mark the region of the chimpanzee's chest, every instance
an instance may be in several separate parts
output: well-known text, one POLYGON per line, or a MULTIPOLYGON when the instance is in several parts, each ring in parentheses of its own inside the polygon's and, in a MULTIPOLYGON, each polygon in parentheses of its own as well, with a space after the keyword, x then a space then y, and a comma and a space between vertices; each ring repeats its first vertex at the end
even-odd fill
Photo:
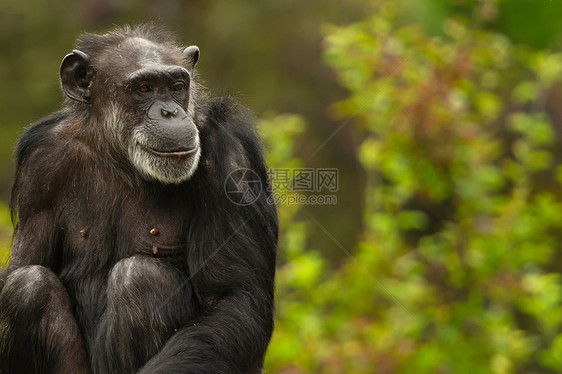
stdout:
POLYGON ((104 204, 100 207, 88 209, 81 209, 80 201, 65 211, 66 221, 63 228, 67 250, 79 257, 86 256, 92 256, 102 259, 119 259, 134 255, 145 255, 153 257, 166 259, 171 261, 184 255, 186 246, 186 209, 166 199, 151 199, 144 196, 136 196, 132 195, 112 204, 104 204))
POLYGON ((185 218, 185 212, 177 206, 156 205, 152 202, 137 202, 134 204, 129 204, 122 213, 122 225, 119 226, 120 230, 117 240, 117 247, 120 255, 125 256, 139 254, 160 258, 165 257, 177 257, 183 255, 186 247, 185 218))

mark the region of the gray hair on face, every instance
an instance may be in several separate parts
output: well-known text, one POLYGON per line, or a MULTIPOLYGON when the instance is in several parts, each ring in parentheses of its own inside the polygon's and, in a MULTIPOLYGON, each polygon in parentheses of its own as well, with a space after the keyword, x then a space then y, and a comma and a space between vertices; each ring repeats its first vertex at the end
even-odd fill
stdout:
MULTIPOLYGON (((180 158, 155 155, 141 145, 150 143, 147 134, 142 126, 132 126, 137 119, 133 118, 114 95, 110 93, 108 103, 101 114, 102 121, 94 119, 93 125, 103 130, 101 131, 94 131, 95 135, 103 134, 103 139, 96 139, 96 144, 99 144, 99 151, 108 153, 109 157, 113 159, 112 166, 118 164, 117 157, 126 155, 129 161, 144 179, 158 181, 164 184, 178 184, 189 180, 197 169, 201 154, 199 132, 196 127, 195 145, 198 150, 194 153, 180 158)), ((195 108, 192 99, 186 111, 193 119, 195 108)), ((191 87, 191 93, 196 94, 196 84, 191 87)))
POLYGON ((167 157, 157 156, 151 153, 141 146, 141 144, 146 144, 146 134, 140 129, 135 129, 129 143, 128 152, 129 158, 135 167, 145 178, 158 181, 165 184, 178 184, 189 180, 195 172, 197 168, 201 154, 199 135, 198 131, 195 139, 197 150, 193 155, 189 155, 183 160, 177 159, 173 157, 167 157))

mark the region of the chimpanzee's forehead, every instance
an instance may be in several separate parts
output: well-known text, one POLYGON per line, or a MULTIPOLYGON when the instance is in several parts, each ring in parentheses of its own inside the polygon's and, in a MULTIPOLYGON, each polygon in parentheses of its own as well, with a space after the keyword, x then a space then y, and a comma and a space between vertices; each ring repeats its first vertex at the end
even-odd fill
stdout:
POLYGON ((101 69, 109 69, 117 73, 124 74, 150 66, 160 65, 164 66, 169 65, 173 65, 182 66, 184 62, 183 56, 179 49, 169 50, 151 41, 138 37, 132 37, 126 39, 115 47, 109 48, 100 57, 98 64, 101 69))

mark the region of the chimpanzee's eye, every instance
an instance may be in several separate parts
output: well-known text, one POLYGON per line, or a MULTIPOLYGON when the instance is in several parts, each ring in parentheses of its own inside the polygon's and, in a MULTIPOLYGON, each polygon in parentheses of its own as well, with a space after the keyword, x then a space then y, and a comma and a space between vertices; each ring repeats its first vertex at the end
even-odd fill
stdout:
POLYGON ((151 86, 145 83, 144 83, 140 85, 139 84, 138 90, 143 93, 146 93, 152 91, 152 90, 151 86))
POLYGON ((185 84, 182 82, 176 82, 172 87, 173 91, 181 91, 185 88, 185 84))

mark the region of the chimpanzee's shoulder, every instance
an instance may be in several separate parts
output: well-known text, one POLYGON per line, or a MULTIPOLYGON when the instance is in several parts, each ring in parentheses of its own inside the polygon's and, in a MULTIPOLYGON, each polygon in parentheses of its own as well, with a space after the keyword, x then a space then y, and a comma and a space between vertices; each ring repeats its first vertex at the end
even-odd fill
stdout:
POLYGON ((62 110, 49 115, 41 119, 30 126, 26 129, 19 139, 16 145, 15 150, 16 161, 18 165, 22 164, 29 157, 31 153, 42 148, 48 148, 57 139, 53 136, 54 128, 68 117, 62 110))
POLYGON ((254 124, 255 119, 250 110, 241 105, 231 96, 227 96, 223 97, 219 97, 213 98, 208 101, 206 109, 207 119, 212 125, 221 124, 231 124, 254 124))

